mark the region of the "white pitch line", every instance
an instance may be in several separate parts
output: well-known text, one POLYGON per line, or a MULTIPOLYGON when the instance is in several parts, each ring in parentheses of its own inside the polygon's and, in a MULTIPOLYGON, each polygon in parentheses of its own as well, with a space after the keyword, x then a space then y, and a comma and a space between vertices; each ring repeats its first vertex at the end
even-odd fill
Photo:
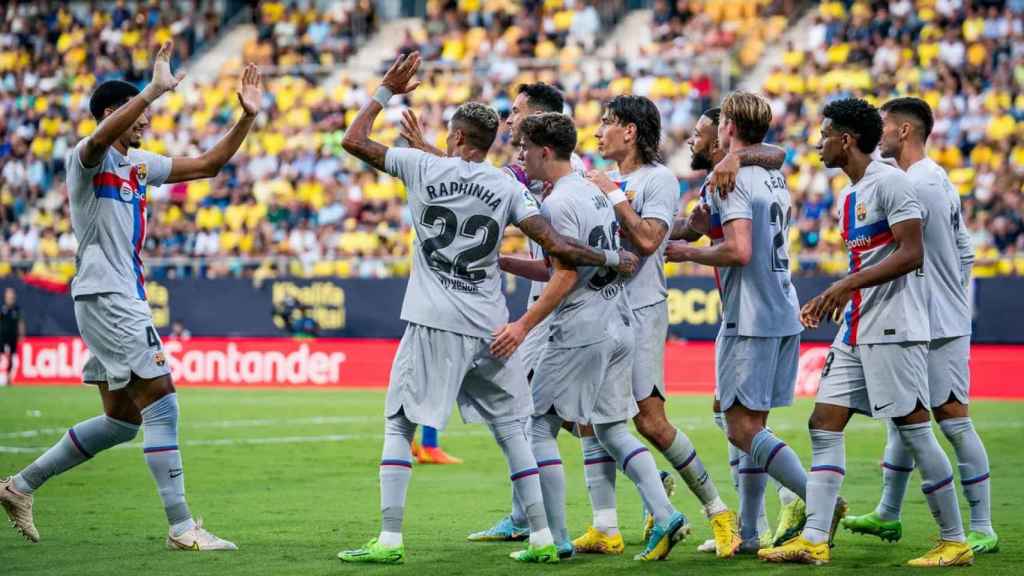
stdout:
MULTIPOLYGON (((247 438, 229 438, 188 440, 182 443, 183 447, 204 446, 268 445, 281 444, 335 443, 358 440, 383 439, 383 434, 343 434, 300 436, 265 437, 247 438)), ((41 453, 50 447, 24 447, 0 446, 0 453, 41 453)), ((448 432, 447 436, 461 437, 480 436, 491 436, 490 431, 480 430, 471 430, 463 432, 448 432)), ((144 447, 140 441, 116 445, 111 449, 138 449, 144 447)))
MULTIPOLYGON (((299 424, 320 425, 358 423, 382 421, 384 417, 360 416, 312 416, 312 417, 265 419, 245 419, 190 422, 186 420, 182 424, 182 428, 189 429, 202 429, 206 428, 223 429, 273 426, 278 425, 294 425, 299 424)), ((29 438, 52 435, 61 435, 66 432, 67 428, 45 428, 41 429, 0 433, 0 439, 29 438)))

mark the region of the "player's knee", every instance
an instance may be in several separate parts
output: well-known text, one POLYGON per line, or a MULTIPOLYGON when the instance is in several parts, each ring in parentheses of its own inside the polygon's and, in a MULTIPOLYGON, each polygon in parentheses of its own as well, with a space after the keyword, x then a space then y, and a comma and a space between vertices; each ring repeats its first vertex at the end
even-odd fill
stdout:
POLYGON ((815 410, 811 415, 808 421, 808 428, 811 430, 826 430, 830 429, 831 421, 827 415, 817 410, 815 410))
POLYGON ((150 379, 143 379, 133 375, 128 389, 136 405, 141 409, 153 403, 170 394, 174 394, 176 391, 169 373, 164 375, 150 379))
POLYGON ((646 439, 660 448, 664 448, 671 444, 674 438, 675 429, 664 417, 656 413, 647 413, 641 412, 635 417, 634 422, 639 433, 646 439))
POLYGON ((104 412, 106 416, 112 419, 135 425, 141 425, 142 421, 142 416, 140 411, 134 403, 123 404, 104 406, 104 412))
POLYGON ((727 436, 730 443, 745 452, 749 452, 753 438, 759 430, 759 425, 755 426, 755 423, 745 419, 728 420, 727 431, 727 436))
POLYGON ((933 408, 932 412, 936 421, 941 421, 953 418, 963 418, 968 417, 968 409, 967 405, 960 402, 951 394, 950 400, 940 406, 933 408))

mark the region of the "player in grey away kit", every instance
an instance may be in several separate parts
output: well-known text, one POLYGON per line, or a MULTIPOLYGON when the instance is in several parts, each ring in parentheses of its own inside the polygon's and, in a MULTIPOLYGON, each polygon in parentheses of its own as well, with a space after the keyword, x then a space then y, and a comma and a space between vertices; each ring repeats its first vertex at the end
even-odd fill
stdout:
MULTIPOLYGON (((676 219, 670 233, 670 239, 693 242, 711 233, 710 210, 710 198, 713 193, 723 198, 733 189, 740 166, 737 153, 723 148, 719 145, 718 132, 721 109, 716 107, 706 110, 698 121, 689 141, 692 156, 691 167, 695 170, 709 170, 700 190, 700 199, 691 214, 676 219), (715 184, 720 180, 724 180, 723 185, 715 184)), ((778 528, 773 531, 769 525, 763 499, 759 506, 757 528, 760 543, 766 547, 775 542, 787 541, 795 531, 802 529, 805 515, 803 501, 772 477, 780 499, 778 528)), ((730 470, 734 486, 739 496, 741 513, 750 506, 746 491, 740 489, 740 463, 744 452, 727 440, 730 470)), ((687 244, 679 242, 670 242, 666 247, 665 257, 667 261, 679 261, 687 244)), ((712 404, 714 423, 725 433, 725 416, 721 411, 719 399, 715 397, 712 404)), ((778 160, 773 166, 761 166, 769 170, 776 170, 782 167, 785 154, 783 149, 766 146, 766 150, 777 150, 778 160)), ((714 539, 710 539, 698 546, 698 551, 714 553, 716 548, 714 539)), ((720 221, 716 225, 716 236, 721 236, 720 221)), ((739 151, 744 152, 750 148, 744 148, 739 151)))
POLYGON ((484 161, 496 135, 499 122, 496 112, 482 104, 470 102, 459 107, 450 121, 445 158, 410 148, 389 148, 369 138, 372 123, 392 95, 409 93, 420 83, 413 79, 421 61, 417 52, 399 58, 388 71, 374 98, 364 105, 345 134, 342 147, 352 155, 404 181, 416 229, 413 268, 400 316, 409 323, 393 363, 385 408, 385 437, 380 467, 382 532, 362 548, 340 552, 338 558, 348 562, 400 563, 405 559, 401 530, 411 466, 410 444, 417 424, 444 429, 453 403, 458 402, 465 422, 486 422, 507 457, 514 489, 527 514, 530 526, 529 546, 517 559, 530 562, 555 563, 559 560, 544 510, 537 467, 524 426, 534 409, 520 356, 501 358, 489 352, 490 340, 507 318, 507 307, 499 286, 498 249, 506 225, 515 225, 554 255, 578 265, 610 265, 629 273, 637 263, 630 253, 596 250, 558 234, 541 215, 529 190, 484 161))
MULTIPOLYGON (((959 463, 961 485, 970 506, 970 528, 966 541, 975 553, 998 551, 998 537, 992 527, 989 470, 987 452, 968 414, 970 337, 972 329, 971 310, 967 291, 974 255, 961 215, 960 198, 944 170, 926 155, 925 146, 934 122, 930 106, 920 98, 906 97, 892 100, 882 105, 883 129, 880 150, 883 157, 894 158, 910 179, 927 220, 924 232, 925 260, 923 271, 929 300, 930 336, 928 368, 929 405, 941 430, 953 446, 959 463)), ((872 513, 844 518, 843 525, 854 532, 876 535, 885 540, 896 541, 903 535, 900 514, 910 474, 914 467, 914 457, 900 440, 895 424, 890 419, 883 465, 883 494, 878 506, 872 513)))
MULTIPOLYGON (((521 319, 502 328, 492 348, 499 356, 510 356, 533 328, 552 312, 548 343, 542 351, 532 384, 534 405, 532 424, 533 453, 537 459, 549 523, 559 546, 571 546, 565 522, 564 473, 556 438, 564 423, 593 424, 598 440, 634 482, 655 516, 655 525, 643 551, 634 558, 641 561, 665 559, 676 542, 689 533, 685 517, 670 505, 652 456, 630 432, 625 422, 638 411, 631 389, 634 320, 620 275, 606 268, 571 267, 552 254, 553 272, 548 279, 548 268, 540 261, 528 276, 549 281, 541 295, 521 319)), ((593 246, 608 249, 617 246, 616 223, 610 203, 600 191, 571 168, 570 156, 576 144, 576 131, 571 119, 559 113, 547 113, 523 119, 520 157, 530 177, 555 183, 542 209, 558 232, 581 239, 593 246)))
MULTIPOLYGON (((668 326, 667 291, 664 274, 664 251, 679 203, 679 184, 672 172, 660 162, 661 115, 653 102, 641 96, 619 96, 606 103, 598 133, 600 153, 617 163, 617 169, 607 174, 595 171, 587 175, 608 197, 614 208, 623 245, 643 258, 641 268, 625 284, 635 317, 636 350, 632 370, 633 393, 640 409, 634 420, 637 429, 673 466, 700 501, 713 529, 719 557, 731 557, 738 543, 735 514, 726 507, 689 438, 669 421, 665 413, 664 370, 664 352, 668 326)), ((593 526, 573 542, 579 551, 602 553, 620 553, 623 546, 616 511, 614 462, 595 440, 584 431, 585 471, 593 512, 593 526)), ((745 162, 760 162, 759 149, 752 148, 739 154, 745 162)), ((646 518, 645 535, 653 524, 649 513, 646 518)))
MULTIPOLYGON (((703 195, 710 208, 710 247, 676 246, 674 261, 690 261, 715 267, 722 295, 723 318, 716 344, 716 397, 725 413, 727 434, 731 443, 742 451, 738 468, 738 487, 741 494, 741 551, 752 554, 760 548, 758 528, 768 474, 803 498, 807 476, 796 453, 765 427, 770 409, 792 404, 798 366, 801 327, 797 294, 790 278, 788 244, 791 207, 789 192, 780 171, 748 166, 740 170, 733 189, 725 198, 713 192, 703 195)), ((726 97, 722 105, 718 140, 732 152, 762 141, 772 122, 771 108, 766 100, 751 93, 735 92, 726 97)))
POLYGON ((58 443, 13 478, 0 481, 0 502, 16 527, 32 541, 40 539, 32 519, 32 493, 47 480, 116 445, 135 439, 141 423, 144 432, 143 453, 158 487, 170 527, 165 544, 175 550, 236 550, 236 546, 209 533, 193 519, 185 498, 183 468, 178 443, 178 403, 167 362, 147 304, 141 251, 145 241, 147 187, 213 177, 234 155, 254 123, 262 97, 259 69, 252 63, 244 69, 238 94, 242 115, 228 133, 211 149, 197 158, 163 156, 137 149, 149 120, 148 107, 163 93, 174 90, 185 74, 171 75, 169 61, 173 48, 169 41, 158 50, 152 80, 141 92, 133 85, 119 81, 104 82, 93 92, 88 105, 99 126, 71 150, 66 165, 72 224, 79 247, 76 257, 77 273, 72 283, 76 319, 81 335, 91 354, 83 370, 83 382, 98 386, 105 414, 74 425, 58 443))
POLYGON ((833 101, 824 107, 819 152, 826 167, 843 169, 852 182, 842 192, 838 204, 841 232, 850 255, 850 273, 801 308, 801 319, 806 327, 817 327, 822 318, 837 320, 842 314, 842 324, 826 360, 809 425, 813 456, 806 489, 807 520, 803 533, 780 546, 759 551, 759 557, 767 561, 821 564, 831 562, 830 541, 846 507, 838 496, 845 474, 844 430, 853 412, 894 420, 902 440, 921 468, 922 490, 940 530, 939 544, 925 555, 908 563, 913 566, 944 566, 973 564, 973 552, 966 544, 949 459, 939 445, 930 425, 927 358, 930 333, 925 280, 915 273, 924 263, 922 211, 908 177, 900 170, 870 157, 882 135, 882 121, 878 110, 861 99, 849 98, 833 101))

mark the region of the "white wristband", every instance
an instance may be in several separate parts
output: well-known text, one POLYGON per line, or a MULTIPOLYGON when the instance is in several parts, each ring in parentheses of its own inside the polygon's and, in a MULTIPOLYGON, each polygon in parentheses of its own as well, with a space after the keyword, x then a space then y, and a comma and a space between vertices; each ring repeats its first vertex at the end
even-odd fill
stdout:
POLYGON ((619 203, 628 201, 626 194, 620 188, 614 191, 607 194, 607 197, 613 206, 619 204, 619 203))
POLYGON ((618 251, 610 250, 604 250, 605 260, 605 267, 613 268, 617 267, 620 263, 620 256, 618 251))
POLYGON ((382 107, 386 107, 388 102, 393 95, 393 94, 385 85, 380 85, 372 97, 374 101, 378 102, 382 107))

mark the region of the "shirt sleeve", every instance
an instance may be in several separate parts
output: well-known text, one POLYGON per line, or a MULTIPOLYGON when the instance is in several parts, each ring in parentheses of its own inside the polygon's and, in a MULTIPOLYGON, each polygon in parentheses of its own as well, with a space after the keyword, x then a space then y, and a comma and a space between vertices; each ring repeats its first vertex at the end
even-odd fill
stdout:
POLYGON ((905 175, 895 170, 879 187, 880 199, 880 205, 885 214, 890 226, 909 220, 916 219, 923 220, 923 213, 921 205, 917 199, 910 181, 905 175))
POLYGON ((419 193, 422 174, 421 169, 425 162, 431 155, 420 150, 409 148, 388 147, 385 157, 385 172, 403 181, 409 194, 419 193))
POLYGON ((678 208, 679 192, 679 182, 670 171, 666 169, 657 171, 652 177, 645 195, 645 199, 639 216, 644 219, 658 219, 670 227, 673 221, 678 208))
POLYGON ((540 210, 537 201, 531 192, 519 183, 514 183, 515 190, 511 195, 511 208, 509 214, 509 224, 517 225, 524 220, 533 216, 540 214, 540 210))
POLYGON ((95 174, 99 172, 103 163, 103 159, 95 167, 86 167, 82 164, 81 157, 81 151, 86 140, 84 139, 74 146, 69 154, 67 165, 69 180, 74 181, 90 181, 95 174))
POLYGON ((146 164, 146 185, 157 187, 165 183, 169 176, 172 169, 173 163, 172 158, 151 152, 139 150, 137 153, 142 161, 146 164))
POLYGON ((729 193, 725 199, 720 199, 720 213, 721 221, 723 225, 731 220, 744 219, 752 220, 751 191, 751 185, 750 178, 742 174, 737 179, 733 190, 729 193))

